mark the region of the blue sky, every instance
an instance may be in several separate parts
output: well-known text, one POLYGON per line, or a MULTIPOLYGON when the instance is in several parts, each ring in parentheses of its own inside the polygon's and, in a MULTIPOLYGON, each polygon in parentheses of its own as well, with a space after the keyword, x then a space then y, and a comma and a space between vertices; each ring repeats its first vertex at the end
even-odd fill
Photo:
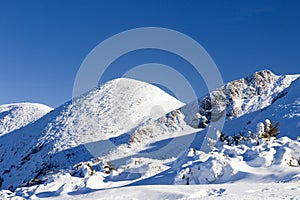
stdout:
MULTIPOLYGON (((128 29, 151 26, 169 28, 179 31, 195 39, 207 50, 217 65, 225 82, 246 76, 256 71, 267 68, 278 74, 289 74, 300 73, 300 61, 299 57, 300 47, 300 4, 296 1, 263 1, 176 1, 172 0, 156 1, 102 1, 40 0, 18 1, 0 0, 0 104, 25 101, 44 103, 53 107, 58 106, 71 98, 74 79, 82 61, 93 48, 102 41, 115 34, 128 29)), ((186 76, 191 76, 199 95, 205 94, 206 90, 202 80, 194 76, 193 71, 186 68, 186 63, 172 55, 165 52, 144 50, 122 57, 113 64, 108 72, 117 77, 134 65, 152 62, 163 63, 174 66, 186 76)))

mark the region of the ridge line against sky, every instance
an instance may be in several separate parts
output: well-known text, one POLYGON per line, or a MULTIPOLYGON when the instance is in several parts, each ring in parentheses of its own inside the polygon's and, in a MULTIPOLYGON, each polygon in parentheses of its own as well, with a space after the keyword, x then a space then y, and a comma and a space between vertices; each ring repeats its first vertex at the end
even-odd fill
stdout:
MULTIPOLYGON (((0 0, 0 104, 29 101, 43 103, 55 108, 71 98, 74 79, 82 61, 93 48, 102 41, 115 34, 133 28, 150 26, 163 27, 179 31, 191 37, 201 44, 211 56, 219 68, 225 82, 241 78, 263 69, 269 69, 276 74, 299 74, 300 30, 300 1, 294 1, 272 0, 254 1, 169 1, 130 1, 130 3, 123 1, 69 1, 65 0, 41 1, 34 0, 26 1, 16 1, 0 0)), ((207 90, 201 77, 195 75, 189 64, 176 56, 169 53, 155 50, 143 50, 134 52, 121 57, 112 64, 107 73, 111 77, 119 77, 131 67, 144 63, 155 62, 170 65, 192 80, 194 85, 198 86, 199 95, 205 94, 207 90)))

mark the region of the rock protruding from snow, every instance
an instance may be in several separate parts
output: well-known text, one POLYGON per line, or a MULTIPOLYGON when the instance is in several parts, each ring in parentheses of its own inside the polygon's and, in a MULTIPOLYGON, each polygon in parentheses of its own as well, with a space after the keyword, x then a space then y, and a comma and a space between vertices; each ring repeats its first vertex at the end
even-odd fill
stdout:
POLYGON ((14 104, 10 104, 0 105, 0 136, 6 134, 15 130, 23 127, 35 121, 43 116, 52 110, 52 108, 48 107, 48 106, 36 103, 16 103, 14 104))

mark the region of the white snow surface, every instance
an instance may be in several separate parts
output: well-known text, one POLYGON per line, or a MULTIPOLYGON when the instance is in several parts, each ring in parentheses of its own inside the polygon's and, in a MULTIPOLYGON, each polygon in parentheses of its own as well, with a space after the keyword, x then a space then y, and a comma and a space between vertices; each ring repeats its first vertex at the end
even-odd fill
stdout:
POLYGON ((13 103, 15 104, 10 104, 0 105, 0 136, 8 133, 23 127, 29 124, 34 122, 52 110, 53 109, 45 105, 36 103, 13 103))

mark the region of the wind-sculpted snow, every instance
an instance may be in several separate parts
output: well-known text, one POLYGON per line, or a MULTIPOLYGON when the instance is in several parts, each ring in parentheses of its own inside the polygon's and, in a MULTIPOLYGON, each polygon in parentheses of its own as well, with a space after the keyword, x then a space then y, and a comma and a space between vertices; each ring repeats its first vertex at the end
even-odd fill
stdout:
POLYGON ((34 122, 52 110, 53 109, 49 107, 41 104, 33 103, 14 103, 16 104, 12 104, 0 105, 0 136, 6 134, 15 130, 23 127, 29 124, 34 122))
POLYGON ((248 141, 236 146, 231 146, 219 143, 216 149, 210 153, 207 154, 192 148, 176 161, 176 169, 178 166, 178 172, 174 180, 174 184, 200 184, 223 183, 243 181, 254 182, 284 182, 299 181, 300 165, 300 142, 292 140, 286 137, 275 140, 267 140, 261 139, 260 144, 257 145, 256 141, 248 141))

